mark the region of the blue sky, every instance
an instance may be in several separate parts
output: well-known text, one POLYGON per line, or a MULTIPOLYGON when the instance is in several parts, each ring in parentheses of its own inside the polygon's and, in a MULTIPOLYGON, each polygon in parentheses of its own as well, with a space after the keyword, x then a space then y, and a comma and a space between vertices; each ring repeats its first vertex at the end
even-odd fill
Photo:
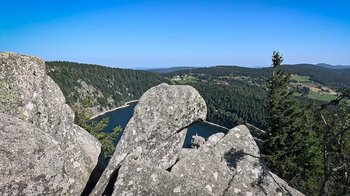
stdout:
POLYGON ((269 66, 272 50, 277 49, 284 54, 285 63, 311 63, 350 64, 350 1, 296 0, 268 0, 262 1, 254 0, 228 1, 224 0, 210 1, 203 0, 199 1, 190 0, 162 1, 156 0, 142 1, 132 0, 118 1, 62 0, 58 1, 36 0, 16 1, 1 1, 0 14, 0 51, 10 51, 38 56, 46 60, 64 60, 131 68, 141 67, 201 66, 222 65, 261 66, 269 66))

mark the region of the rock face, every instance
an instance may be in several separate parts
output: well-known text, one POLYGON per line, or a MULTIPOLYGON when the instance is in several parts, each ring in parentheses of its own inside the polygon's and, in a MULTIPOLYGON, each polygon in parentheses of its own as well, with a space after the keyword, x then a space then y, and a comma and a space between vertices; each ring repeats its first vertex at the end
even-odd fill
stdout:
POLYGON ((131 159, 139 160, 148 165, 164 170, 172 166, 177 160, 182 147, 187 130, 186 127, 195 121, 204 120, 206 116, 207 112, 205 101, 193 87, 187 86, 182 86, 162 84, 150 89, 140 98, 138 103, 134 110, 134 114, 128 123, 121 139, 117 145, 116 150, 109 163, 92 193, 94 195, 101 195, 105 190, 109 182, 113 181, 112 174, 116 172, 126 158, 131 159))
POLYGON ((46 73, 45 62, 37 58, 13 53, 0 53, 0 158, 0 195, 79 195, 83 190, 92 171, 96 166, 100 152, 101 145, 95 138, 74 123, 74 113, 65 103, 65 99, 59 88, 46 73))

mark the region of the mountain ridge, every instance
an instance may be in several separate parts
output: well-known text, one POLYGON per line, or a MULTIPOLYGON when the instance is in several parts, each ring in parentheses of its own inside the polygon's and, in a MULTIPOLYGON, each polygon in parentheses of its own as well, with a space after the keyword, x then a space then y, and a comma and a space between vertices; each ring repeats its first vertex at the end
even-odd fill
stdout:
POLYGON ((346 69, 350 69, 350 65, 334 65, 323 63, 319 63, 314 65, 326 68, 335 69, 341 69, 339 70, 346 69))
MULTIPOLYGON (((156 68, 152 68, 136 69, 138 70, 142 70, 157 73, 169 73, 179 71, 205 68, 220 67, 237 67, 253 69, 259 69, 270 68, 270 66, 249 66, 231 65, 215 65, 211 66, 180 66, 166 67, 164 68, 160 67, 156 68)), ((350 65, 334 65, 323 63, 312 64, 310 63, 296 63, 294 64, 283 64, 285 65, 292 66, 296 66, 305 65, 318 67, 323 68, 331 69, 335 70, 339 70, 350 69, 350 65)))

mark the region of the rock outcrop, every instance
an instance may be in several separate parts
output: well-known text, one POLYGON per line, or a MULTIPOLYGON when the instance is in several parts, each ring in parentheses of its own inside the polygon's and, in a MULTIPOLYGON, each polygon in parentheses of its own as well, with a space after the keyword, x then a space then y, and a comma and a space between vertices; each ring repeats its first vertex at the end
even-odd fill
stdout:
POLYGON ((262 159, 256 142, 247 127, 242 125, 229 130, 227 134, 218 133, 211 136, 206 140, 198 136, 193 137, 196 149, 182 149, 188 126, 196 121, 205 120, 207 112, 205 101, 193 87, 163 84, 151 88, 141 97, 108 165, 95 185, 96 179, 87 183, 92 172, 96 167, 100 153, 100 143, 86 131, 74 124, 74 113, 67 104, 60 89, 45 72, 45 63, 37 58, 11 53, 0 53, 0 190, 0 195, 80 195, 86 186, 90 188, 84 194, 88 194, 92 188, 91 196, 108 195, 226 195, 303 195, 267 169, 262 159))
POLYGON ((57 85, 46 73, 45 62, 37 58, 13 53, 0 53, 0 158, 0 195, 79 195, 83 190, 91 174, 97 163, 100 153, 101 145, 94 137, 78 126, 74 124, 74 113, 65 102, 65 98, 57 85))
POLYGON ((92 193, 94 195, 100 195, 107 190, 107 184, 115 181, 114 176, 120 167, 127 158, 137 160, 154 167, 165 170, 171 167, 177 160, 182 147, 187 130, 187 126, 196 121, 203 120, 206 118, 207 110, 205 102, 199 94, 193 87, 187 86, 182 86, 162 84, 150 89, 143 94, 134 110, 134 114, 128 123, 112 157, 109 164, 100 179, 92 193))

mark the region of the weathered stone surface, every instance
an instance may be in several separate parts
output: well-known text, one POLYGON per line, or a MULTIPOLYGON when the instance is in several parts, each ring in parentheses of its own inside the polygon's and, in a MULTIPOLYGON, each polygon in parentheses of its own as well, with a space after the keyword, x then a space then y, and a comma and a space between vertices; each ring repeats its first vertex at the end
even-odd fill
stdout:
POLYGON ((196 187, 196 182, 189 183, 166 171, 134 160, 129 159, 123 163, 119 171, 119 175, 115 184, 115 189, 112 195, 114 196, 123 195, 162 195, 180 195, 184 196, 189 195, 214 195, 204 189, 196 187))
POLYGON ((125 129, 122 137, 117 146, 114 154, 111 159, 109 164, 100 179, 93 192, 93 195, 101 195, 106 187, 112 173, 120 166, 122 161, 127 157, 131 157, 140 159, 145 163, 161 169, 166 169, 172 166, 177 160, 182 147, 185 136, 187 131, 186 127, 196 121, 206 119, 207 110, 205 102, 199 94, 193 87, 187 86, 161 84, 150 89, 140 98, 133 115, 125 129))
POLYGON ((179 160, 183 159, 189 156, 193 153, 196 152, 196 149, 188 148, 182 148, 179 155, 179 160))
POLYGON ((225 134, 221 132, 217 132, 219 133, 216 133, 210 136, 207 141, 206 144, 207 145, 214 145, 222 139, 225 135, 225 134))
MULTIPOLYGON (((221 134, 212 136, 203 146, 196 150, 192 151, 193 153, 182 159, 173 166, 171 173, 188 182, 195 182, 199 183, 201 187, 217 195, 265 195, 265 193, 268 195, 288 195, 290 191, 285 191, 288 189, 276 189, 282 185, 279 182, 273 181, 260 158, 259 150, 253 138, 248 129, 244 126, 239 126, 231 129, 223 138, 221 134)), ((293 192, 297 195, 298 191, 293 192)))
POLYGON ((70 179, 64 171, 64 161, 58 161, 58 157, 64 157, 64 152, 52 136, 31 124, 12 116, 0 113, 0 157, 0 191, 1 195, 26 195, 49 194, 57 194, 69 192, 70 186, 75 182, 74 178, 70 179))
MULTIPOLYGON (((222 139, 225 135, 224 133, 218 132, 218 133, 211 135, 207 140, 201 147, 201 151, 206 152, 208 152, 212 147, 213 146, 222 139)), ((182 148, 180 153, 179 156, 179 160, 185 159, 188 157, 192 156, 192 154, 197 153, 198 153, 198 151, 197 149, 189 148, 182 148)))
POLYGON ((0 157, 7 157, 1 166, 0 191, 1 195, 9 195, 20 194, 16 188, 9 186, 9 183, 16 186, 20 186, 21 194, 28 195, 53 194, 71 194, 76 195, 80 194, 88 180, 91 172, 97 164, 98 157, 100 153, 100 144, 94 137, 78 126, 74 124, 74 113, 65 102, 65 98, 59 88, 54 82, 46 73, 44 61, 37 58, 13 53, 0 53, 0 112, 2 116, 1 123, 9 125, 12 128, 4 127, 1 128, 3 136, 0 141, 7 144, 13 143, 12 148, 8 148, 1 144, 0 157), (22 160, 27 160, 33 164, 27 165, 22 160), (35 157, 41 158, 35 162, 35 157), (21 145, 27 146, 24 150, 21 145), (43 185, 44 189, 38 185, 43 185))
POLYGON ((211 135, 203 145, 202 144, 201 151, 207 152, 221 140, 225 135, 224 133, 220 132, 217 133, 212 135, 211 135))

